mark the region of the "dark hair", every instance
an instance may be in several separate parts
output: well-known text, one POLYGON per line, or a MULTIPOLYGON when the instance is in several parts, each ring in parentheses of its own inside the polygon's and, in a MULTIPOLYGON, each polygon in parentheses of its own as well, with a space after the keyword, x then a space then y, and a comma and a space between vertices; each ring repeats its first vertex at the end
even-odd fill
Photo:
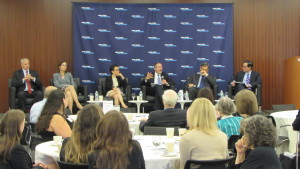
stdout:
POLYGON ((120 67, 118 65, 114 64, 112 65, 111 66, 110 64, 109 69, 110 74, 114 69, 116 67, 120 67))
POLYGON ((103 116, 103 112, 101 106, 97 104, 89 104, 85 106, 84 106, 82 110, 79 111, 78 116, 74 124, 73 131, 71 136, 65 147, 65 160, 66 162, 75 163, 88 163, 88 154, 92 149, 92 144, 96 139, 96 129, 95 127, 103 116))
POLYGON ((203 62, 200 66, 201 67, 208 67, 209 69, 209 64, 207 62, 203 62))
POLYGON ((249 60, 246 60, 242 63, 247 63, 247 67, 251 67, 251 70, 253 66, 253 62, 249 60))
POLYGON ((64 63, 68 63, 66 61, 62 61, 61 62, 60 61, 58 65, 58 69, 59 71, 59 67, 64 63))
POLYGON ((211 89, 207 87, 203 87, 205 88, 200 89, 198 93, 197 98, 206 98, 211 101, 212 104, 214 104, 214 98, 213 93, 211 89))
POLYGON ((21 135, 20 127, 22 123, 25 119, 25 115, 23 111, 16 109, 11 109, 5 113, 1 121, 0 126, 0 161, 2 161, 6 162, 11 159, 11 152, 14 147, 19 143, 21 135))
POLYGON ((162 63, 160 62, 155 62, 154 66, 155 68, 157 64, 161 64, 162 66, 162 63))
POLYGON ((96 164, 96 168, 101 169, 126 169, 129 162, 129 154, 131 153, 133 145, 132 144, 132 135, 129 129, 128 121, 124 114, 115 110, 113 110, 106 113, 101 119, 96 128, 96 136, 97 138, 93 146, 93 150, 98 154, 96 164))
POLYGON ((64 103, 63 99, 65 98, 65 95, 63 91, 59 89, 55 89, 57 90, 52 91, 48 97, 46 102, 43 108, 40 116, 35 126, 36 127, 36 131, 39 133, 48 129, 53 115, 60 109, 62 109, 64 113, 64 103))

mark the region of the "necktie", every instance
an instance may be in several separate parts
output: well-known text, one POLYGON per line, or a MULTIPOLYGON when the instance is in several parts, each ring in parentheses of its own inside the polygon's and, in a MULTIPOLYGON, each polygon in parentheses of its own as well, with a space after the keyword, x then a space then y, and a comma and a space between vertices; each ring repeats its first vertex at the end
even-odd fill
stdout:
POLYGON ((200 89, 205 87, 204 82, 205 76, 201 76, 200 74, 199 83, 198 81, 198 86, 196 86, 200 89))
MULTIPOLYGON (((29 79, 26 79, 26 84, 28 89, 28 93, 31 94, 32 93, 31 84, 29 79)), ((26 71, 26 75, 28 75, 28 71, 26 71)))
POLYGON ((158 77, 157 81, 158 85, 161 85, 162 84, 160 76, 160 74, 158 74, 158 75, 157 79, 158 77))
POLYGON ((246 78, 246 84, 250 84, 250 77, 249 73, 247 73, 246 78))

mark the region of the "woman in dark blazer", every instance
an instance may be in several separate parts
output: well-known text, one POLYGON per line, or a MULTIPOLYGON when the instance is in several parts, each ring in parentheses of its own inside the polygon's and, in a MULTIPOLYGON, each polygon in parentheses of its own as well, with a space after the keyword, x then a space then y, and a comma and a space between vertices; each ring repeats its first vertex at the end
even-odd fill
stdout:
POLYGON ((106 77, 105 84, 105 91, 107 91, 106 96, 109 97, 114 98, 114 105, 120 105, 120 103, 123 108, 125 108, 129 107, 124 103, 123 98, 124 93, 123 92, 121 88, 126 88, 127 84, 127 82, 124 76, 120 73, 119 66, 117 65, 111 65, 109 68, 110 73, 111 71, 111 75, 112 76, 106 77))
POLYGON ((46 169, 47 167, 44 163, 40 162, 35 164, 33 164, 30 156, 23 147, 20 143, 20 138, 24 129, 25 121, 25 114, 21 110, 13 109, 5 113, 5 114, 0 124, 0 161, 6 163, 8 163, 12 169, 29 169, 33 168, 40 169, 46 169))

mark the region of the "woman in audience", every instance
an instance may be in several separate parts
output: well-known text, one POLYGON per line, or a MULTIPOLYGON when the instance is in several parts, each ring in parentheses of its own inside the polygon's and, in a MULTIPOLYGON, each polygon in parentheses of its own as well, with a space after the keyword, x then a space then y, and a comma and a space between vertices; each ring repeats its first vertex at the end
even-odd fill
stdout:
POLYGON ((87 104, 89 105, 84 106, 82 110, 80 111, 79 112, 76 120, 74 124, 73 131, 71 137, 69 138, 64 139, 62 146, 62 148, 60 154, 60 161, 63 161, 71 163, 80 163, 87 164, 88 162, 88 154, 92 149, 92 144, 96 139, 96 130, 95 128, 103 115, 103 113, 102 109, 99 105, 95 104, 87 104))
POLYGON ((53 80, 54 86, 55 86, 65 91, 66 95, 68 99, 68 106, 71 111, 72 111, 73 105, 73 101, 75 102, 77 107, 80 109, 82 109, 82 105, 79 103, 77 94, 76 89, 77 87, 75 83, 74 82, 72 74, 70 72, 66 72, 67 68, 67 62, 63 61, 64 62, 60 62, 58 66, 59 70, 59 72, 53 74, 53 80))
POLYGON ((72 123, 67 120, 64 110, 68 103, 68 102, 63 91, 59 89, 52 91, 47 100, 44 106, 40 116, 35 126, 36 128, 36 132, 40 134, 42 136, 44 141, 48 141, 53 140, 53 136, 58 135, 56 136, 61 136, 64 138, 70 137, 72 132, 71 129, 72 123))
POLYGON ((213 93, 211 89, 207 87, 200 89, 198 93, 197 98, 206 98, 211 101, 212 104, 214 104, 215 100, 214 102, 214 98, 213 93))
POLYGON ((96 140, 93 145, 93 153, 89 154, 88 158, 90 169, 145 169, 145 164, 142 150, 139 143, 135 140, 132 139, 132 135, 129 129, 127 118, 120 112, 114 110, 110 111, 103 116, 97 126, 96 131, 96 140))
POLYGON ((238 169, 280 169, 282 168, 279 160, 274 149, 276 145, 277 135, 276 130, 274 126, 271 121, 269 121, 266 117, 258 115, 243 119, 241 123, 241 130, 244 136, 236 143, 236 147, 237 153, 235 164, 236 164, 235 168, 238 169), (245 158, 247 149, 251 149, 252 151, 245 158))
POLYGON ((182 136, 180 140, 180 162, 181 168, 183 168, 187 160, 206 160, 223 159, 227 158, 228 154, 227 145, 227 136, 217 128, 217 120, 215 114, 215 109, 211 102, 205 98, 197 98, 192 104, 190 108, 188 109, 187 114, 187 121, 189 129, 188 133, 182 136))
POLYGON ((218 126, 220 130, 224 132, 227 136, 228 138, 232 135, 240 135, 240 122, 242 119, 242 117, 236 116, 231 115, 236 112, 236 108, 234 103, 233 102, 229 97, 225 96, 225 97, 220 98, 218 103, 217 103, 215 107, 217 111, 220 115, 221 119, 219 120, 218 121, 218 126))
POLYGON ((44 163, 40 162, 35 164, 33 164, 30 156, 20 143, 20 138, 24 129, 25 121, 25 114, 21 110, 13 109, 6 112, 1 121, 0 126, 0 161, 4 162, 9 164, 11 168, 16 169, 29 169, 34 167, 37 168, 41 168, 46 169, 47 167, 44 163))
POLYGON ((127 108, 128 106, 124 103, 123 98, 124 93, 120 87, 126 88, 127 84, 127 81, 124 76, 120 73, 119 66, 117 65, 111 65, 109 68, 109 70, 111 74, 111 76, 106 77, 105 84, 105 91, 107 91, 106 96, 109 97, 114 98, 114 104, 116 105, 120 105, 120 103, 123 108, 127 108))
POLYGON ((235 100, 237 111, 242 117, 246 117, 254 115, 258 113, 258 105, 256 97, 252 91, 246 89, 239 91, 235 96, 234 100, 235 100))

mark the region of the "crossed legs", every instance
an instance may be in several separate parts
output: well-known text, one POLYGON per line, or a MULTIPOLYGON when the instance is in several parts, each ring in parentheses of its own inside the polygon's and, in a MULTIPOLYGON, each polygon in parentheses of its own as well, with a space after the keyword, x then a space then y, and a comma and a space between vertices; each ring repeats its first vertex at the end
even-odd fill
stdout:
POLYGON ((76 106, 80 109, 82 109, 83 108, 81 104, 79 103, 77 94, 75 90, 74 86, 70 85, 67 88, 66 86, 65 92, 68 99, 68 105, 71 111, 72 111, 73 105, 73 101, 75 102, 76 106))
POLYGON ((118 89, 114 89, 110 91, 109 96, 110 97, 114 98, 114 104, 116 105, 120 105, 120 103, 123 108, 127 108, 128 106, 124 103, 123 98, 123 97, 120 90, 118 89))

